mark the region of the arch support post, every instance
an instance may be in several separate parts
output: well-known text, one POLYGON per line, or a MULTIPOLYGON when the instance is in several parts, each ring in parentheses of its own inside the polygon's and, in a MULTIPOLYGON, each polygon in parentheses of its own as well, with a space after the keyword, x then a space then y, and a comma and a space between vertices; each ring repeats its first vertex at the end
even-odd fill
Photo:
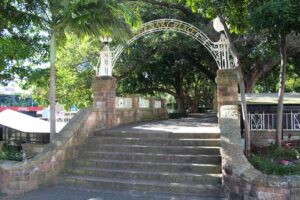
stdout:
POLYGON ((116 125, 117 125, 117 116, 115 103, 116 101, 116 80, 114 77, 110 76, 98 76, 94 78, 93 83, 93 105, 94 111, 97 115, 98 123, 98 127, 112 127, 116 125))
POLYGON ((221 106, 226 105, 239 105, 238 90, 238 78, 237 74, 236 69, 219 69, 217 72, 216 82, 217 84, 218 107, 218 123, 220 128, 221 120, 221 106))

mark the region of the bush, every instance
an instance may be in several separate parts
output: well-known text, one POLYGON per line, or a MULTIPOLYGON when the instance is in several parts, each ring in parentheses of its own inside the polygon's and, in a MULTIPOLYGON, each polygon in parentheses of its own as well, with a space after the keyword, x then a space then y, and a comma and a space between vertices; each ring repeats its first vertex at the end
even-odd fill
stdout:
POLYGON ((279 175, 300 175, 300 163, 298 162, 293 162, 296 161, 299 157, 299 153, 295 150, 291 149, 277 148, 271 148, 271 150, 265 155, 253 155, 250 159, 250 161, 255 168, 266 174, 279 175), (284 159, 291 162, 288 163, 290 164, 285 165, 280 163, 279 161, 284 159))
POLYGON ((2 148, 2 150, 0 154, 0 160, 7 160, 18 161, 22 161, 23 159, 23 152, 19 146, 10 145, 4 144, 2 148))
POLYGON ((272 149, 270 153, 270 156, 276 159, 285 159, 292 160, 290 159, 294 160, 298 158, 299 154, 296 150, 292 149, 278 148, 274 148, 276 149, 272 149))

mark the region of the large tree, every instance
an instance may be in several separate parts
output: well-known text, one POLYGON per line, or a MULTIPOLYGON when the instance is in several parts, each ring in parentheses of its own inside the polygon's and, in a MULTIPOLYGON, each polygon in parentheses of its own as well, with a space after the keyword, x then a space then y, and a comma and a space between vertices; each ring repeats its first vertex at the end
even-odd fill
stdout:
POLYGON ((267 0, 258 4, 254 3, 252 10, 251 18, 253 23, 252 24, 254 28, 259 31, 266 31, 269 33, 270 41, 274 40, 278 41, 278 45, 280 50, 280 77, 278 97, 277 115, 276 144, 278 147, 281 146, 282 140, 282 130, 283 110, 283 106, 285 87, 286 76, 287 54, 287 34, 295 34, 300 32, 300 5, 299 1, 293 0, 289 1, 275 0, 267 0))
MULTIPOLYGON (((198 0, 188 1, 188 4, 193 8, 197 8, 197 11, 199 11, 207 16, 220 16, 225 28, 225 32, 230 42, 231 48, 235 58, 238 69, 244 68, 242 72, 248 71, 251 77, 242 81, 246 80, 249 92, 253 88, 254 84, 263 73, 264 71, 268 71, 278 65, 279 59, 274 59, 269 53, 266 57, 264 51, 258 51, 264 49, 269 49, 265 47, 261 48, 261 42, 270 36, 274 38, 280 38, 280 55, 281 71, 279 97, 278 103, 277 120, 278 124, 277 131, 277 145, 281 145, 282 125, 282 108, 284 88, 285 78, 285 72, 287 56, 287 36, 292 32, 299 31, 299 14, 300 6, 299 1, 294 0, 288 1, 277 0, 257 1, 218 1, 198 0), (235 43, 238 35, 245 37, 241 41, 251 41, 250 46, 256 47, 246 53, 246 57, 250 58, 254 55, 259 57, 251 67, 243 65, 242 56, 243 51, 238 49, 235 43), (257 38, 260 42, 257 46, 255 44, 257 40, 253 37, 249 37, 249 34, 245 35, 245 33, 251 33, 251 28, 255 26, 257 30, 254 34, 259 34, 257 38), (230 26, 231 31, 237 33, 237 36, 231 34, 226 25, 227 22, 230 26), (249 7, 254 11, 252 15, 248 16, 249 7)), ((295 40, 290 51, 298 54, 300 45, 295 40)), ((250 145, 250 136, 249 132, 246 136, 246 153, 249 153, 250 145)), ((243 92, 243 83, 239 81, 241 93, 243 92)), ((241 78, 243 74, 239 69, 239 75, 241 78)), ((246 106, 242 104, 242 107, 244 111, 246 110, 246 106)), ((246 117, 246 112, 243 112, 244 120, 246 117)), ((266 46, 272 46, 268 41, 266 46)), ((243 93, 241 96, 243 103, 243 93)), ((247 126, 245 123, 245 127, 247 130, 247 126)), ((245 119, 244 123, 248 121, 245 119)), ((275 52, 271 50, 270 52, 275 52)))
POLYGON ((128 25, 124 22, 128 22, 133 26, 137 18, 132 13, 128 7, 116 0, 105 1, 99 0, 80 1, 72 0, 74 1, 64 0, 51 0, 46 1, 42 0, 37 0, 33 1, 25 0, 19 1, 9 0, 5 2, 5 6, 14 7, 14 12, 17 17, 21 15, 26 17, 30 26, 38 27, 48 35, 49 39, 49 51, 50 73, 50 131, 52 136, 56 133, 55 122, 56 122, 55 109, 56 100, 55 73, 55 63, 57 47, 64 39, 64 34, 66 30, 79 34, 95 34, 93 35, 108 34, 119 38, 126 37, 130 32, 128 25))
MULTIPOLYGON (((186 1, 176 0, 143 0, 141 1, 155 6, 167 8, 167 10, 178 11, 182 13, 183 19, 185 22, 192 18, 194 22, 203 24, 202 28, 208 29, 207 33, 210 38, 215 38, 213 32, 211 24, 209 22, 221 12, 225 17, 230 25, 230 31, 233 32, 232 37, 233 41, 237 48, 242 59, 241 68, 244 76, 245 88, 245 92, 252 92, 258 80, 262 78, 280 64, 280 57, 277 51, 273 51, 277 48, 276 44, 267 42, 267 35, 263 32, 258 33, 258 32, 252 30, 249 22, 248 11, 249 5, 256 1, 237 1, 233 0, 227 1, 195 0, 186 1), (216 7, 220 9, 215 9, 216 7)), ((296 57, 300 52, 300 37, 296 37, 292 35, 287 35, 287 57, 296 57)))
POLYGON ((207 0, 192 0, 186 2, 189 7, 195 12, 201 15, 212 19, 218 17, 220 21, 223 26, 223 30, 229 42, 231 52, 233 56, 235 68, 237 72, 237 74, 239 85, 241 100, 242 114, 245 127, 245 137, 246 145, 245 152, 248 157, 250 154, 250 132, 248 124, 247 109, 245 97, 245 86, 242 69, 241 60, 241 55, 235 43, 234 35, 231 33, 239 34, 243 33, 247 28, 248 23, 246 19, 247 13, 247 7, 249 4, 248 0, 235 1, 235 0, 226 1, 228 0, 213 1, 207 0))
POLYGON ((12 1, 1 1, 0 4, 0 82, 5 84, 9 81, 13 80, 16 76, 22 79, 22 78, 26 77, 27 73, 30 69, 31 63, 38 64, 44 61, 44 58, 48 55, 45 47, 44 42, 47 38, 43 35, 38 33, 38 27, 33 27, 31 21, 35 19, 33 19, 25 12, 31 7, 32 3, 23 8, 23 12, 19 11, 16 7, 12 5, 12 1))
POLYGON ((132 15, 122 6, 116 1, 103 1, 99 0, 85 1, 59 1, 61 0, 54 1, 48 1, 48 11, 50 12, 50 16, 48 15, 46 19, 47 23, 47 28, 50 34, 50 85, 50 129, 51 134, 55 134, 55 124, 56 120, 55 113, 56 97, 55 90, 55 63, 57 39, 63 35, 65 30, 67 29, 79 34, 86 34, 88 33, 98 35, 105 33, 112 35, 119 38, 126 37, 130 31, 124 20, 120 20, 120 14, 125 15, 125 19, 130 20, 132 15))
POLYGON ((119 90, 120 93, 134 93, 145 94, 166 93, 172 95, 176 101, 179 113, 185 113, 187 108, 193 112, 197 112, 201 100, 204 100, 203 104, 211 105, 214 94, 214 82, 217 65, 209 52, 193 39, 187 36, 170 31, 161 33, 152 34, 135 42, 128 50, 128 54, 124 53, 115 69, 115 74, 118 78, 119 90), (212 97, 208 99, 205 98, 206 95, 212 97))
MULTIPOLYGON (((99 52, 100 42, 97 38, 85 36, 79 38, 72 34, 66 34, 66 39, 63 45, 59 46, 57 51, 56 70, 56 83, 57 91, 56 100, 59 104, 63 105, 66 110, 70 109, 72 105, 76 105, 80 109, 92 105, 92 81, 94 73, 94 66, 96 66, 99 52)), ((32 95, 35 101, 40 105, 49 106, 49 73, 50 73, 48 68, 34 69, 27 77, 24 87, 32 90, 32 95)))
MULTIPOLYGON (((210 107, 211 102, 214 95, 214 82, 217 66, 213 58, 203 46, 193 39, 183 34, 176 33, 172 31, 167 32, 165 31, 161 33, 148 35, 143 37, 138 40, 125 51, 117 63, 114 75, 117 76, 119 84, 119 92, 128 93, 132 92, 144 94, 152 94, 156 92, 167 93, 173 96, 177 103, 179 112, 184 112, 188 109, 194 112, 198 110, 199 103, 206 104, 210 107), (206 99, 207 95, 211 97, 206 99), (205 103, 201 101, 205 99, 205 103)), ((204 18, 198 17, 183 3, 179 3, 176 1, 142 1, 137 4, 139 7, 143 21, 147 22, 155 19, 168 18, 174 18, 189 22, 205 32, 209 33, 213 40, 217 40, 217 34, 212 34, 212 26, 206 25, 209 21, 204 18), (199 23, 197 19, 201 19, 203 23, 199 23)))

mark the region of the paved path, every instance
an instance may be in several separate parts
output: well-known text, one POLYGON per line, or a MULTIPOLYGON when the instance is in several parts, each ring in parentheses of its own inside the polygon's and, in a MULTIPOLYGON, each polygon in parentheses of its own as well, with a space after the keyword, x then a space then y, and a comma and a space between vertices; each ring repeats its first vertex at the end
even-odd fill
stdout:
MULTIPOLYGON (((99 190, 93 191, 89 190, 85 190, 78 188, 57 185, 53 186, 45 187, 41 188, 21 196, 15 197, 3 198, 6 200, 75 200, 197 200, 201 200, 201 198, 194 196, 169 196, 168 194, 158 193, 147 193, 132 191, 117 191, 99 190)), ((142 132, 146 130, 147 132, 152 131, 154 132, 159 131, 159 132, 163 131, 177 133, 188 132, 192 133, 219 132, 219 128, 217 126, 217 118, 213 115, 201 115, 194 118, 175 119, 146 123, 140 123, 131 125, 121 126, 113 129, 115 130, 132 131, 142 132)), ((204 198, 207 200, 213 199, 215 198, 204 198)))
POLYGON ((194 117, 177 119, 173 119, 153 122, 142 123, 120 126, 109 130, 118 130, 134 132, 153 131, 153 132, 157 131, 161 132, 162 131, 177 133, 219 133, 220 130, 217 126, 217 119, 216 115, 211 114, 209 114, 204 115, 198 115, 194 117))

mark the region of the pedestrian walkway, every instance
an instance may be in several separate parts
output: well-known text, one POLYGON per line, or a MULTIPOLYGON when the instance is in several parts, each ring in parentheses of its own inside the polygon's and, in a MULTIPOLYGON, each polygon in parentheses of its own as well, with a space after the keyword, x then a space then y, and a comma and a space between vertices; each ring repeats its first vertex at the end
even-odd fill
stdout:
POLYGON ((187 118, 173 119, 166 120, 153 122, 141 123, 134 124, 121 126, 111 129, 111 130, 122 131, 129 132, 127 131, 140 132, 147 131, 147 130, 155 132, 156 131, 161 131, 177 133, 219 133, 220 131, 218 127, 218 125, 217 118, 215 114, 201 114, 203 115, 199 115, 187 118))

